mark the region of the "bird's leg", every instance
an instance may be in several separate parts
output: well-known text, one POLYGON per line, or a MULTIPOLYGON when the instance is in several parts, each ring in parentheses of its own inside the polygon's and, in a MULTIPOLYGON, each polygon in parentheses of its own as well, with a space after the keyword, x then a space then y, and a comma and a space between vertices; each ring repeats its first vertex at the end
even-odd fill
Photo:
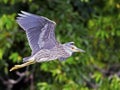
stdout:
POLYGON ((35 63, 35 60, 29 60, 29 61, 20 65, 16 65, 9 70, 12 71, 17 69, 22 68, 24 67, 35 63))

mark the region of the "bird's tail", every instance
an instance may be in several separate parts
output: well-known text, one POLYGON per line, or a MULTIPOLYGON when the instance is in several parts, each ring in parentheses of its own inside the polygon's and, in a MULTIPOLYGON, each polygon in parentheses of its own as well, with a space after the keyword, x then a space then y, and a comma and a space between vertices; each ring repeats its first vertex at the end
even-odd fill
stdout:
POLYGON ((12 71, 17 69, 22 68, 29 65, 33 64, 37 61, 33 60, 29 60, 29 61, 24 63, 20 65, 16 65, 9 70, 12 71))

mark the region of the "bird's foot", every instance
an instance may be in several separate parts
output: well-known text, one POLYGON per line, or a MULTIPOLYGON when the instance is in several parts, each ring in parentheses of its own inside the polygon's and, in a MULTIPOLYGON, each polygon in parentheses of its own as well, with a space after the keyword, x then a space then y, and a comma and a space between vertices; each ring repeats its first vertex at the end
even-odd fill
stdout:
POLYGON ((9 70, 11 71, 18 69, 23 67, 22 66, 22 65, 16 65, 9 70))
POLYGON ((35 63, 35 60, 31 60, 27 62, 20 65, 16 65, 10 69, 10 71, 17 70, 15 69, 23 68, 24 67, 35 63))

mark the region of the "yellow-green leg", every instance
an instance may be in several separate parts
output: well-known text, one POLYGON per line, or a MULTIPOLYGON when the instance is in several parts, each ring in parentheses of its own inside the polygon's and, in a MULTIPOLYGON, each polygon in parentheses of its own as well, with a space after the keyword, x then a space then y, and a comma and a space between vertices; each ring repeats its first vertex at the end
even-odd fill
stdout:
POLYGON ((22 68, 24 67, 35 63, 35 60, 29 60, 29 61, 20 65, 16 65, 9 70, 12 71, 17 69, 22 68))

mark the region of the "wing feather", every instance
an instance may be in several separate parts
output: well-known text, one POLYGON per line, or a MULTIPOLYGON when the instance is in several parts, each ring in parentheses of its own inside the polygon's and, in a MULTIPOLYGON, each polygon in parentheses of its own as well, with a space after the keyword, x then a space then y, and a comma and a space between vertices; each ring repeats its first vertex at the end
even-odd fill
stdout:
POLYGON ((27 12, 21 11, 23 13, 17 14, 20 16, 16 18, 18 19, 16 20, 21 27, 25 30, 28 40, 30 46, 32 50, 32 54, 33 54, 40 50, 41 49, 45 48, 46 49, 50 49, 54 47, 57 43, 57 39, 56 41, 54 31, 55 27, 55 24, 56 26, 55 22, 52 21, 47 18, 46 18, 42 16, 38 16, 27 12))

